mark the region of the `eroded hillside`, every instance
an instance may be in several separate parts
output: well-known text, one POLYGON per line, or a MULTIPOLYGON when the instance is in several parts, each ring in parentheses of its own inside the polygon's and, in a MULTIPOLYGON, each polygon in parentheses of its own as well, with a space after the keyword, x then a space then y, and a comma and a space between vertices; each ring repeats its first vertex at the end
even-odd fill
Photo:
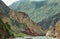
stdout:
MULTIPOLYGON (((4 33, 9 33, 9 34, 12 33, 13 35, 12 37, 21 37, 21 36, 39 36, 39 35, 44 35, 44 33, 40 26, 37 26, 37 24, 33 22, 25 12, 21 12, 21 11, 18 12, 18 11, 11 10, 10 8, 6 6, 5 4, 0 0, 0 4, 1 6, 0 6, 0 18, 2 19, 0 21, 2 20, 3 23, 3 26, 2 27, 4 27, 3 29, 9 30, 4 33), (6 25, 5 23, 9 23, 6 25), (4 27, 4 26, 6 26, 4 27), (7 27, 5 28, 5 27, 7 27), (7 28, 7 29, 6 28, 7 28)), ((7 34, 3 35, 5 37, 7 34)), ((3 33, 0 33, 2 35, 3 33)), ((0 30, 2 29, 0 28, 0 30)), ((0 22, 1 25, 1 22, 0 22)), ((2 30, 3 31, 3 30, 2 30)), ((6 38, 7 38, 7 37, 6 38)), ((9 37, 8 38, 9 38, 9 37)))

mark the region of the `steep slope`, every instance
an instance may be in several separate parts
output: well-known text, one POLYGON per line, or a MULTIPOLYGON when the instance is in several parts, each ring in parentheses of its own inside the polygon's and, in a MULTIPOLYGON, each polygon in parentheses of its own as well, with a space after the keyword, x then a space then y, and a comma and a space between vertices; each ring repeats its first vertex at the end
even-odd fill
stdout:
POLYGON ((10 26, 8 26, 9 24, 8 23, 4 23, 1 19, 0 17, 0 38, 3 39, 11 37, 14 37, 13 33, 9 30, 11 30, 10 26))
POLYGON ((60 20, 58 20, 55 25, 55 35, 56 37, 60 37, 60 20))
POLYGON ((45 29, 49 28, 49 26, 54 26, 58 19, 59 21, 60 17, 59 14, 60 16, 60 7, 59 9, 60 5, 60 0, 52 0, 54 1, 50 0, 45 0, 47 1, 47 5, 44 6, 46 7, 42 7, 42 9, 44 12, 42 13, 47 13, 46 17, 48 17, 42 20, 43 21, 36 23, 39 25, 40 23, 42 27, 45 27, 45 29), (49 14, 51 15, 48 15, 49 14))
POLYGON ((34 1, 32 2, 30 1, 25 3, 25 2, 20 3, 22 2, 16 2, 11 5, 10 8, 18 11, 22 11, 26 12, 33 21, 37 23, 43 20, 44 19, 54 15, 57 13, 59 13, 60 11, 59 12, 60 8, 59 9, 60 5, 60 0, 52 0, 54 1, 50 0, 47 0, 38 2, 34 1), (41 4, 42 4, 42 5, 41 6, 41 4), (14 6, 15 6, 15 7, 14 8, 14 6))
POLYGON ((12 10, 12 12, 11 10, 9 15, 11 16, 9 17, 14 19, 12 20, 16 19, 19 23, 23 23, 27 26, 24 26, 24 28, 22 28, 22 32, 24 33, 25 31, 25 34, 33 35, 34 36, 43 35, 43 33, 42 35, 43 31, 40 26, 37 26, 36 23, 35 23, 31 20, 30 19, 28 15, 23 12, 17 12, 12 10))
POLYGON ((36 24, 43 26, 42 27, 46 29, 50 27, 51 26, 55 26, 56 23, 59 19, 60 21, 60 13, 57 13, 57 14, 47 18, 36 24))
POLYGON ((28 14, 31 20, 33 20, 34 22, 39 22, 40 20, 39 18, 42 17, 40 16, 41 13, 40 13, 40 10, 39 11, 40 7, 44 6, 46 4, 46 1, 39 1, 39 2, 36 2, 36 1, 25 1, 25 0, 22 1, 18 1, 14 3, 11 5, 9 7, 12 9, 17 10, 17 11, 23 11, 23 12, 26 12, 26 14, 28 14), (38 16, 39 15, 39 16, 38 16))
POLYGON ((4 14, 5 15, 7 15, 9 13, 10 9, 10 8, 5 5, 3 1, 0 0, 0 12, 4 14))
MULTIPOLYGON (((8 31, 6 31, 7 32, 11 30, 12 32, 11 33, 13 33, 14 37, 16 36, 17 37, 17 36, 28 36, 28 35, 31 35, 31 36, 38 36, 38 35, 43 35, 43 31, 40 26, 40 27, 39 26, 37 27, 36 23, 33 22, 26 13, 23 12, 21 12, 22 11, 18 12, 18 11, 15 11, 10 9, 0 0, 1 1, 0 4, 2 4, 2 5, 0 6, 1 9, 0 10, 1 12, 0 12, 0 16, 3 22, 3 23, 8 23, 8 25, 6 26, 8 28, 7 30, 8 30, 8 31), (9 27, 11 27, 11 29, 9 29, 9 27), (3 4, 2 3, 3 3, 3 4), (2 7, 2 8, 1 7, 2 7), (9 29, 9 30, 8 29, 9 29)), ((1 24, 1 23, 0 23, 1 24)), ((5 28, 5 27, 4 27, 5 28)), ((1 30, 1 29, 0 29, 1 30)))
POLYGON ((55 28, 56 32, 60 33, 60 20, 58 20, 55 25, 55 28))

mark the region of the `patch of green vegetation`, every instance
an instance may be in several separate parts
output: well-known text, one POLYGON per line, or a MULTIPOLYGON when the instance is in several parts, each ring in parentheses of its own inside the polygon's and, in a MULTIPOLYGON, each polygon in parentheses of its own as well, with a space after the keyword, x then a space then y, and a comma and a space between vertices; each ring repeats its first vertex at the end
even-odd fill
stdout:
POLYGON ((14 37, 20 37, 31 36, 23 33, 15 33, 14 31, 14 37))

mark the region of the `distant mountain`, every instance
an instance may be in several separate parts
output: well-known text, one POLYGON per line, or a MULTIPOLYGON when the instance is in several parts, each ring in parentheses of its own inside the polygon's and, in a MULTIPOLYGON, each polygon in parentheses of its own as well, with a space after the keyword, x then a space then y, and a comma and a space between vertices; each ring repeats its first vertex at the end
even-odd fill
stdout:
POLYGON ((50 0, 45 0, 43 1, 25 1, 27 2, 21 1, 23 2, 19 1, 18 1, 14 3, 10 6, 9 5, 10 8, 15 10, 20 11, 26 12, 26 14, 28 14, 31 19, 32 20, 37 23, 43 20, 44 19, 54 15, 57 13, 59 13, 60 11, 59 12, 60 8, 59 9, 60 5, 60 0, 52 0, 54 1, 50 0))
POLYGON ((59 19, 60 21, 60 13, 57 13, 57 14, 49 17, 45 19, 38 23, 37 24, 42 26, 43 28, 47 29, 51 26, 55 26, 56 23, 59 19))
MULTIPOLYGON (((46 29, 49 28, 50 26, 55 26, 56 23, 60 19, 60 11, 59 10, 60 10, 59 6, 60 6, 60 0, 54 0, 52 1, 52 0, 47 0, 47 2, 48 4, 45 6, 45 10, 43 11, 45 13, 46 11, 47 15, 46 16, 48 16, 47 18, 44 19, 36 24, 40 25, 41 24, 41 26, 46 29), (50 14, 49 17, 48 14, 50 14), (47 10, 45 11, 45 10, 47 10)), ((44 7, 43 7, 44 8, 44 7)))
POLYGON ((49 28, 50 26, 54 26, 57 21, 58 20, 60 19, 60 16, 59 15, 60 15, 60 8, 59 7, 60 7, 60 0, 53 0, 53 1, 52 0, 39 1, 38 3, 37 1, 32 1, 33 2, 29 1, 29 2, 27 2, 26 3, 22 1, 22 2, 20 1, 20 2, 16 2, 12 4, 10 7, 11 9, 17 10, 17 11, 23 11, 26 12, 26 14, 28 14, 29 16, 33 21, 36 22, 38 25, 41 25, 43 28, 47 29, 47 28, 49 28), (17 7, 16 4, 17 4, 17 7), (43 4, 41 5, 41 4, 43 4), (28 6, 30 6, 28 7, 28 6), (18 3, 18 4, 17 3, 18 3), (15 7, 14 6, 15 6, 15 7), (15 8, 16 7, 16 8, 15 8))
POLYGON ((10 8, 14 10, 26 12, 26 14, 28 14, 31 20, 33 20, 35 22, 39 22, 41 20, 38 18, 42 17, 40 15, 40 7, 44 6, 45 4, 46 6, 46 1, 37 1, 39 2, 33 1, 27 1, 23 0, 25 1, 18 1, 9 6, 10 8), (39 15, 39 16, 38 17, 38 15, 39 15))
POLYGON ((38 1, 37 3, 36 1, 22 0, 13 3, 12 5, 10 5, 11 9, 13 8, 17 10, 18 10, 17 8, 19 8, 20 11, 21 9, 40 8, 42 6, 46 4, 46 1, 38 1), (25 7, 23 8, 23 7, 25 7), (15 8, 14 7, 15 7, 15 8))

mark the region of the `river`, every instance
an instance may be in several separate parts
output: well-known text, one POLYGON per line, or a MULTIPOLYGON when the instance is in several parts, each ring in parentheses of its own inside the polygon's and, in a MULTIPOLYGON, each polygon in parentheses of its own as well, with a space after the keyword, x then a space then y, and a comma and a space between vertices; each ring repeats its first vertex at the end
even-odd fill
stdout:
POLYGON ((35 37, 18 37, 13 39, 57 39, 52 37, 41 36, 37 36, 35 37))

